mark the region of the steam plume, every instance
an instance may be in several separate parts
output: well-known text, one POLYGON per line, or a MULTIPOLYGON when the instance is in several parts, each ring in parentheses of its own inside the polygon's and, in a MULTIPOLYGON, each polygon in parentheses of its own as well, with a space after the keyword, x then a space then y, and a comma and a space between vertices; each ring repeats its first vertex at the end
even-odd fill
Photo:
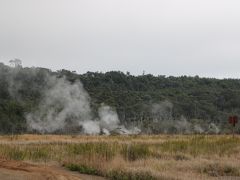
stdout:
POLYGON ((53 132, 60 129, 63 129, 68 123, 76 126, 77 125, 86 120, 91 120, 90 98, 87 93, 83 88, 82 84, 78 81, 73 84, 71 84, 63 78, 57 78, 54 76, 49 76, 47 81, 49 89, 44 92, 42 101, 40 103, 38 109, 34 112, 27 115, 27 122, 30 129, 36 130, 40 132, 45 133, 53 132))
POLYGON ((90 107, 90 98, 88 94, 84 89, 82 83, 78 81, 74 83, 71 83, 64 78, 56 78, 58 77, 47 75, 47 89, 43 93, 43 97, 38 107, 34 112, 27 114, 26 118, 29 129, 43 133, 50 133, 58 131, 62 131, 70 128, 70 130, 82 127, 82 132, 86 134, 100 134, 98 133, 110 134, 110 132, 118 128, 124 126, 119 126, 120 122, 117 114, 115 110, 109 106, 103 104, 99 107, 98 112, 98 117, 92 117, 92 111, 90 107))

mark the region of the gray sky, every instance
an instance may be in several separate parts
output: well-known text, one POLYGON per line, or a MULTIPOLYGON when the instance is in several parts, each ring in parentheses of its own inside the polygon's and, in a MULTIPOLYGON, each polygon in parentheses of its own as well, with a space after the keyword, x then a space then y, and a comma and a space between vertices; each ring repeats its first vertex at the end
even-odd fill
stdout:
POLYGON ((114 70, 129 71, 133 74, 142 74, 143 70, 147 73, 167 75, 198 75, 208 77, 227 77, 240 78, 240 0, 235 0, 0 0, 0 61, 6 63, 12 58, 22 58, 24 66, 39 66, 54 69, 64 69, 75 70, 80 73, 88 71, 104 71, 114 70))

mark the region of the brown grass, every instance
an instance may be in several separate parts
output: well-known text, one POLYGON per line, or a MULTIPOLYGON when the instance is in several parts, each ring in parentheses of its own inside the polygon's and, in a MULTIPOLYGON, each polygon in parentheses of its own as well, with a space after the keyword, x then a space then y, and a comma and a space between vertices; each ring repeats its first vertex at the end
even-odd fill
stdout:
POLYGON ((65 166, 73 170, 88 174, 95 174, 107 177, 111 179, 216 179, 220 177, 236 177, 240 178, 240 137, 236 136, 234 139, 230 136, 224 135, 169 135, 148 136, 144 135, 140 136, 77 136, 55 135, 19 135, 17 136, 0 136, 0 157, 7 159, 36 162, 56 162, 65 166))

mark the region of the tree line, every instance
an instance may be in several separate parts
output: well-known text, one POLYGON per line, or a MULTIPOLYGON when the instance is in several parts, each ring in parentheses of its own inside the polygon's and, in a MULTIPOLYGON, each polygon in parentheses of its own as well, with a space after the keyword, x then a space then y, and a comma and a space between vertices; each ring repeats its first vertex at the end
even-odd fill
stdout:
MULTIPOLYGON (((221 129, 221 132, 229 132, 229 127, 227 120, 228 116, 234 114, 240 114, 240 79, 224 79, 206 78, 183 76, 177 77, 160 75, 156 76, 149 74, 136 76, 118 71, 112 71, 104 73, 100 72, 87 72, 83 74, 79 74, 66 70, 61 70, 55 72, 45 68, 34 68, 10 67, 0 63, 0 133, 23 133, 27 132, 26 113, 33 111, 38 105, 43 95, 42 93, 46 86, 46 76, 53 75, 59 77, 65 77, 68 81, 73 83, 79 79, 91 98, 91 107, 96 112, 101 103, 103 103, 115 108, 122 124, 126 126, 136 126, 140 128, 146 133, 161 133, 166 132, 165 125, 170 122, 173 124, 184 124, 186 121, 191 124, 188 128, 193 128, 197 124, 204 128, 213 123, 221 129)), ((170 124, 167 132, 177 132, 177 127, 170 124)))

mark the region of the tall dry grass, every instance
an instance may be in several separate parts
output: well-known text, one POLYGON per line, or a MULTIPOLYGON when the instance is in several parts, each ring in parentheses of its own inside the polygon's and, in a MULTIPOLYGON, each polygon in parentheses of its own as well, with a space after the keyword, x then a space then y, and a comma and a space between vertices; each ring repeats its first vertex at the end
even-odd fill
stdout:
POLYGON ((207 135, 179 135, 169 136, 165 135, 153 136, 71 136, 49 135, 21 135, 17 136, 0 136, 0 158, 38 162, 56 162, 63 165, 71 170, 78 171, 82 173, 98 175, 107 177, 111 179, 215 179, 221 177, 229 176, 233 177, 235 176, 240 178, 240 137, 235 137, 220 135, 221 136, 207 135))

